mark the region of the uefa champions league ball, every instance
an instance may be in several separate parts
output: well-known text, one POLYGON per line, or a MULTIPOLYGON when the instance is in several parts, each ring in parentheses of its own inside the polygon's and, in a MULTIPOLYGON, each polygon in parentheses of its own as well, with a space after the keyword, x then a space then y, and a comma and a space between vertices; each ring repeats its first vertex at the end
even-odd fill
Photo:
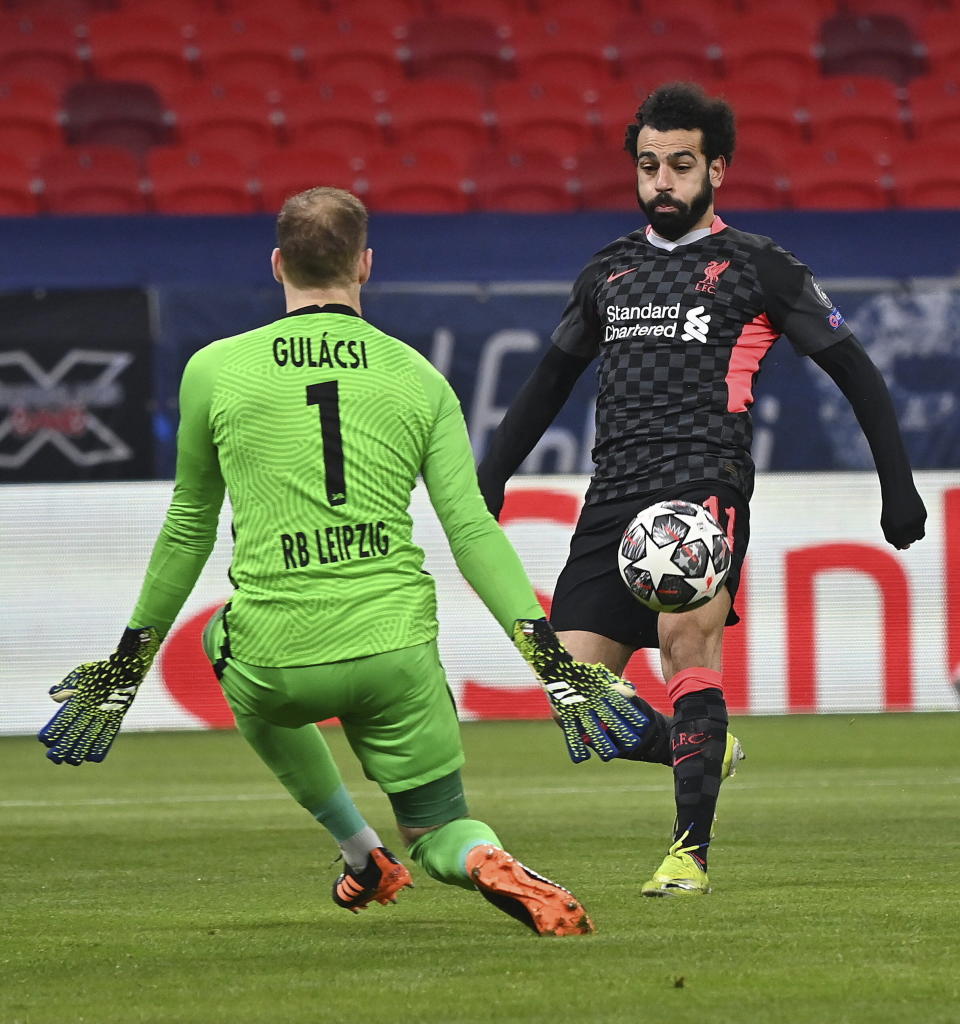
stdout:
POLYGON ((618 552, 618 564, 621 575, 628 588, 637 599, 656 612, 683 612, 699 607, 714 597, 725 581, 731 565, 731 549, 723 529, 704 507, 680 500, 658 502, 642 510, 626 527, 618 552))

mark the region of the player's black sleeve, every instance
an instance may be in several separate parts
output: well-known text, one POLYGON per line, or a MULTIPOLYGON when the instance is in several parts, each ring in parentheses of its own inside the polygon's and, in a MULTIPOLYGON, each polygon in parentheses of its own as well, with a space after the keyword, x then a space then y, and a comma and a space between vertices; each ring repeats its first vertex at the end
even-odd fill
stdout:
POLYGON ((882 376, 856 338, 852 335, 830 347, 811 354, 811 358, 832 377, 851 405, 872 452, 881 487, 882 504, 881 527, 887 541, 899 549, 923 537, 926 512, 923 502, 915 488, 911 469, 897 421, 892 399, 882 376))
POLYGON ((840 311, 816 281, 810 269, 792 254, 778 246, 772 244, 755 253, 754 260, 760 285, 764 292, 765 312, 775 330, 785 335, 799 355, 809 355, 833 346, 851 334, 840 311))
POLYGON ((592 356, 573 355, 552 344, 543 358, 513 401, 492 437, 487 451, 478 468, 478 481, 489 512, 498 517, 503 504, 505 484, 538 442, 569 396, 577 380, 592 360, 592 356))

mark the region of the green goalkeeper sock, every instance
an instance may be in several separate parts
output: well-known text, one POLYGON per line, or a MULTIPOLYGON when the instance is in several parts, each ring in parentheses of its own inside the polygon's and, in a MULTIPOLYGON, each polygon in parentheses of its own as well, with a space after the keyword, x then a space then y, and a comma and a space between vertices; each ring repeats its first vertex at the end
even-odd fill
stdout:
POLYGON ((366 822, 359 812, 345 787, 341 784, 328 798, 321 803, 310 808, 314 818, 326 828, 339 843, 354 837, 366 827, 366 822))
POLYGON ((473 819, 466 818, 455 820, 421 836, 410 846, 410 855, 432 877, 443 883, 454 885, 470 890, 475 888, 466 870, 466 857, 470 850, 479 845, 491 844, 499 848, 501 844, 496 834, 487 824, 473 819))

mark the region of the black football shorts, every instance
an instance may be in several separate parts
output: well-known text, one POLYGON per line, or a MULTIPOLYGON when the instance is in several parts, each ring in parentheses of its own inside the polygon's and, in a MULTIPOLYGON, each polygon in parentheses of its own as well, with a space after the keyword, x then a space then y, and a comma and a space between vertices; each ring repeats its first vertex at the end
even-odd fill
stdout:
MULTIPOLYGON (((555 630, 584 630, 607 637, 632 648, 659 647, 657 626, 658 614, 634 598, 620 575, 617 558, 620 542, 625 528, 637 513, 657 501, 677 499, 703 505, 708 508, 733 540, 732 563, 725 585, 733 599, 736 595, 742 566, 749 540, 749 503, 739 491, 721 482, 702 481, 682 484, 655 492, 583 507, 571 543, 569 557, 557 581, 551 608, 550 621, 555 630)), ((740 619, 732 607, 726 625, 735 625, 740 619)))

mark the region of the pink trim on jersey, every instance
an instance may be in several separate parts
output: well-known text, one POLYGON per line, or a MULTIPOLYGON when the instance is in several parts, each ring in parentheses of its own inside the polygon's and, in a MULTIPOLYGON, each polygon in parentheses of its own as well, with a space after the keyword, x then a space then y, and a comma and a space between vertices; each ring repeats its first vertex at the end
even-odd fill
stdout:
POLYGON ((673 704, 683 696, 710 688, 723 689, 721 673, 704 667, 696 667, 683 670, 675 674, 666 684, 668 697, 673 704))
POLYGON ((753 402, 752 384, 761 362, 769 349, 779 336, 770 322, 766 314, 761 314, 752 321, 744 325, 732 350, 725 381, 728 389, 727 412, 745 412, 753 402))

